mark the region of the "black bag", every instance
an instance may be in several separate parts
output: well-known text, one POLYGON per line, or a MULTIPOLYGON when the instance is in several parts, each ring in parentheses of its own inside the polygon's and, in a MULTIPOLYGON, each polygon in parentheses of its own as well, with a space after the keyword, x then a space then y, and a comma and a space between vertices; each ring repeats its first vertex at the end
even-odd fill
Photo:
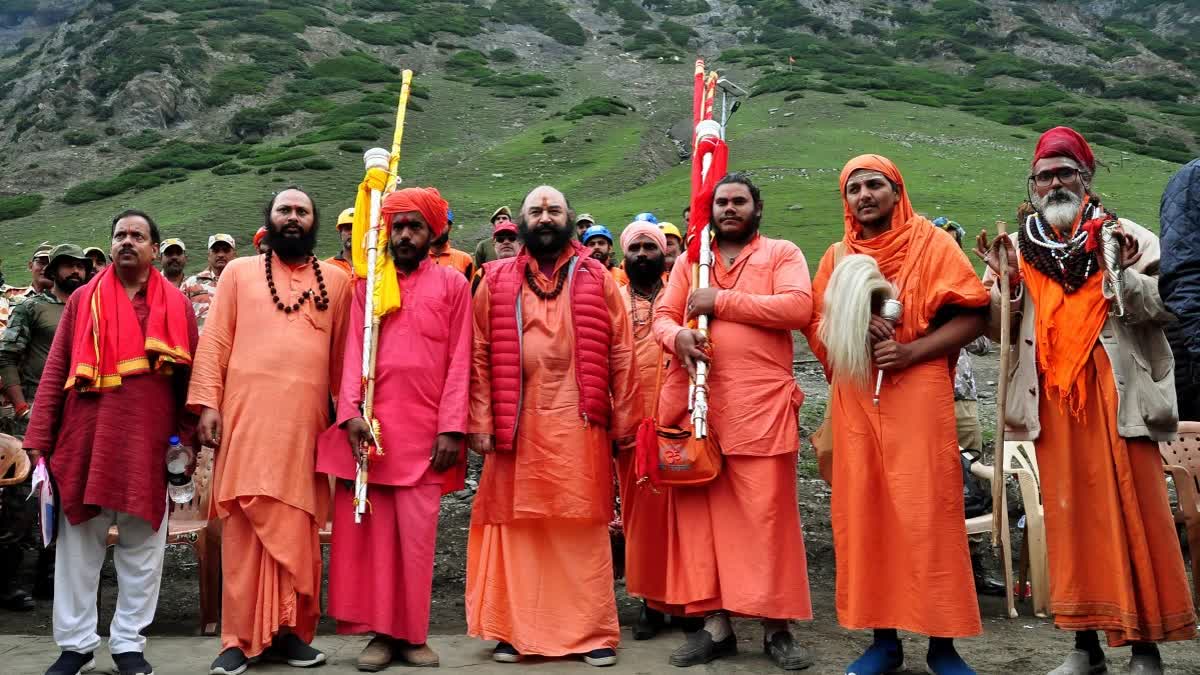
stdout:
POLYGON ((971 473, 970 468, 973 460, 964 455, 960 455, 963 474, 963 490, 965 518, 971 518, 981 516, 991 512, 992 506, 992 498, 990 492, 986 490, 977 478, 971 473))

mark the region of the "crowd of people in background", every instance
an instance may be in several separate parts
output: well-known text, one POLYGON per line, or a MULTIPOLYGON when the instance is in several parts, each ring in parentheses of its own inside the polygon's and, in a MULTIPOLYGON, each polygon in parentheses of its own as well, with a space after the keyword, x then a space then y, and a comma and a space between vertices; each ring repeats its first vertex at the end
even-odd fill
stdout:
POLYGON ((222 523, 221 647, 209 673, 238 675, 263 658, 306 668, 327 660, 312 644, 322 612, 320 530, 333 514, 327 612, 341 633, 372 636, 355 662, 362 671, 440 664, 428 636, 440 497, 464 487, 468 449, 484 458, 468 531, 465 609, 468 635, 493 641, 492 659, 512 664, 532 655, 614 665, 621 635, 613 583, 617 566, 642 606, 631 636, 649 640, 670 624, 687 632, 668 662, 683 669, 731 656, 741 650, 732 617, 760 621, 764 658, 785 671, 807 668, 814 657, 793 624, 813 619, 805 545, 796 498, 802 392, 793 373, 794 334, 801 332, 831 382, 822 473, 831 486, 837 620, 845 629, 871 631, 870 646, 846 662, 848 675, 876 675, 904 668, 903 630, 928 637, 925 665, 935 675, 974 674, 955 642, 983 633, 977 593, 1004 593, 971 559, 963 514, 977 506, 966 466, 985 452, 970 354, 987 354, 1009 324, 1013 358, 1004 419, 1010 438, 1037 442, 1056 627, 1074 633, 1074 645, 1051 675, 1083 675, 1108 669, 1099 631, 1111 647, 1131 646, 1128 673, 1163 673, 1159 642, 1194 639, 1197 622, 1155 443, 1173 438, 1179 420, 1200 413, 1200 164, 1195 160, 1171 180, 1162 201, 1162 239, 1100 202, 1093 151, 1078 132, 1059 126, 1039 138, 1014 235, 978 235, 974 251, 987 265, 980 279, 965 253, 966 229, 950 219, 921 217, 898 166, 877 154, 852 158, 838 178, 845 234, 819 257, 814 276, 796 244, 762 235, 765 196, 746 174, 724 176, 710 197, 712 242, 685 242, 687 209, 678 226, 642 211, 616 235, 550 185, 533 188, 515 211, 498 207, 473 254, 453 248, 454 211, 436 188, 401 188, 382 199, 384 277, 373 301, 394 307, 379 319, 373 418, 363 412, 364 323, 368 307, 360 212, 348 207, 337 216, 338 253, 321 261, 315 255, 322 211, 307 192, 291 187, 269 197, 251 247, 220 231, 208 237, 205 268, 190 276, 187 244, 163 234, 149 213, 128 209, 111 220, 111 250, 45 243, 32 253, 30 288, 3 288, 0 381, 10 412, 0 424, 48 467, 57 493, 56 544, 39 555, 31 597, 21 578, 22 552, 35 527, 28 485, 5 488, 0 513, 0 606, 19 612, 52 595, 54 636, 61 653, 46 675, 77 675, 93 667, 98 646, 96 595, 110 526, 116 526, 117 603, 107 642, 118 674, 150 675, 142 631, 154 620, 169 510, 164 456, 170 443, 212 449, 211 514, 222 523), (702 364, 707 373, 709 426, 721 469, 708 483, 689 487, 653 487, 639 459, 647 423, 687 429, 689 391, 702 364), (853 282, 855 271, 883 275, 904 309, 899 321, 888 321, 853 282), (356 471, 371 447, 368 512, 357 521, 356 471), (713 251, 711 286, 698 287, 691 260, 703 244, 713 251), (1112 271, 1096 245, 1105 226, 1116 231, 1119 267, 1112 271), (623 560, 613 561, 613 525, 624 532, 623 560), (1009 298, 1001 298, 999 274, 1011 280, 1009 298))

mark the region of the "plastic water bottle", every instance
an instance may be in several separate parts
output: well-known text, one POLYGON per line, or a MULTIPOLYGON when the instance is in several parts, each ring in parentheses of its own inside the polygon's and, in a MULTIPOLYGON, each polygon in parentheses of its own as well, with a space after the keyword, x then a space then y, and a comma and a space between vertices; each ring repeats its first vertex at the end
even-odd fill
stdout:
POLYGON ((195 491, 192 477, 187 472, 188 467, 192 465, 195 456, 191 449, 181 444, 179 436, 170 436, 169 441, 169 446, 166 453, 167 485, 168 494, 171 500, 178 504, 184 504, 189 502, 193 499, 195 491))

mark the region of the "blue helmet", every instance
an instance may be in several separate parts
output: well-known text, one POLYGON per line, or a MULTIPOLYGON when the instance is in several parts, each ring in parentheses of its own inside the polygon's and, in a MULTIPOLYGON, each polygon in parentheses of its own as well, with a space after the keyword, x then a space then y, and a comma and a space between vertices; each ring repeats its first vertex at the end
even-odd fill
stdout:
POLYGON ((448 207, 447 210, 447 218, 448 222, 452 224, 454 221, 454 213, 452 209, 448 207))
POLYGON ((932 220, 932 224, 943 229, 949 221, 945 216, 939 216, 932 220))
POLYGON ((594 237, 600 236, 606 238, 612 246, 614 241, 613 237, 609 229, 603 225, 591 225, 584 233, 582 240, 585 244, 594 237))
POLYGON ((657 218, 652 213, 648 212, 644 212, 636 215, 633 219, 633 221, 645 221, 657 225, 659 222, 657 218))

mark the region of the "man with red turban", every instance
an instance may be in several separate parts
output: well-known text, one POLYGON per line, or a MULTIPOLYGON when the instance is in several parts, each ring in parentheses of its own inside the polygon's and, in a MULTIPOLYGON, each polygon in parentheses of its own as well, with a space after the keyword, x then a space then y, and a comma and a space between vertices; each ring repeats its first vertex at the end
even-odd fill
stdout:
POLYGON ((998 245, 1006 246, 1013 301, 1011 317, 1000 317, 999 287, 992 284, 992 332, 998 335, 1001 321, 1010 320, 1016 365, 1010 368, 1006 420, 1008 438, 1036 443, 1046 523, 1051 585, 1051 610, 1058 628, 1075 631, 1075 648, 1053 675, 1078 675, 1106 671, 1106 659, 1096 631, 1105 630, 1110 647, 1132 645, 1129 673, 1148 675, 1163 673, 1157 642, 1192 639, 1196 634, 1196 618, 1170 509, 1157 442, 1174 438, 1178 418, 1171 352, 1162 327, 1171 320, 1158 291, 1159 241, 1152 232, 1105 209, 1092 187, 1096 159, 1084 138, 1072 129, 1059 127, 1047 131, 1038 141, 1027 185, 1035 212, 1019 224, 1015 243, 1005 236, 989 247, 986 233, 979 235, 979 253, 987 253, 990 282, 998 269, 998 245), (1100 231, 1114 226, 1118 250, 1117 284, 1110 284, 1100 231))
POLYGON ((381 213, 390 233, 387 253, 392 259, 401 296, 400 309, 382 316, 375 374, 374 417, 379 423, 379 454, 370 457, 367 513, 355 524, 353 485, 358 457, 371 436, 362 409, 362 383, 354 374, 361 372, 366 281, 356 280, 351 315, 335 424, 322 436, 318 451, 317 470, 337 478, 333 501, 333 537, 329 574, 329 610, 342 634, 375 633, 356 663, 360 670, 383 670, 395 659, 413 666, 437 666, 439 658, 427 642, 440 495, 463 488, 465 472, 463 438, 466 431, 472 332, 468 281, 453 269, 437 265, 429 255, 430 243, 447 228, 446 203, 435 188, 404 188, 385 197, 381 213))
POLYGON ((914 211, 903 177, 892 161, 875 154, 850 159, 839 176, 844 214, 844 236, 822 258, 813 283, 814 316, 804 333, 832 383, 829 407, 833 443, 831 508, 836 564, 836 602, 839 624, 852 630, 874 629, 874 642, 845 672, 855 675, 874 675, 901 669, 904 659, 897 629, 930 636, 926 665, 934 675, 966 675, 975 673, 956 652, 952 639, 979 635, 982 631, 963 514, 963 485, 953 409, 953 368, 960 349, 984 332, 988 295, 960 247, 914 211), (902 307, 902 316, 893 324, 882 319, 860 282, 841 284, 834 267, 862 261, 868 255, 902 307), (864 308, 868 321, 845 321, 838 316, 854 304, 864 308), (853 371, 854 361, 835 357, 865 348, 861 372, 853 371), (884 372, 879 397, 875 397, 878 372, 884 372))

